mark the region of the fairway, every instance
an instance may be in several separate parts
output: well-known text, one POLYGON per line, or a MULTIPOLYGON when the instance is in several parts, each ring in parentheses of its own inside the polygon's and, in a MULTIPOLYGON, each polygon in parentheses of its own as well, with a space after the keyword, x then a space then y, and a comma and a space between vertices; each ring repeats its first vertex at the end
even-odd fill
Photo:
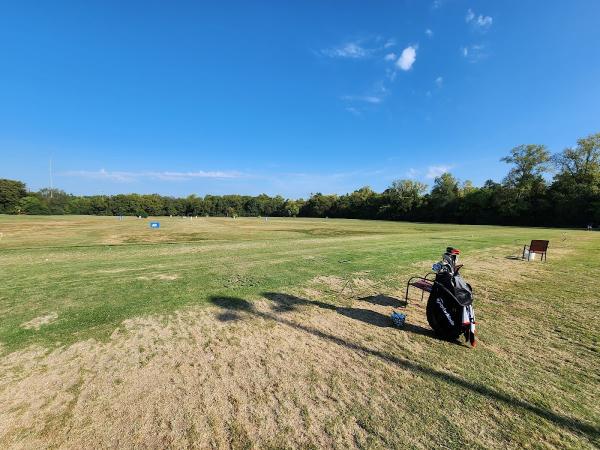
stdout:
POLYGON ((0 447, 62 447, 339 448, 448 448, 592 447, 600 445, 600 346, 598 328, 600 308, 597 280, 600 269, 600 233, 571 230, 326 219, 164 217, 148 219, 80 216, 0 216, 0 447), (476 348, 435 339, 425 317, 425 301, 413 290, 408 307, 402 307, 407 278, 427 273, 448 245, 460 247, 464 276, 474 287, 479 343, 476 348), (519 260, 523 245, 534 239, 551 240, 547 262, 519 260), (408 315, 404 329, 393 328, 389 316, 393 309, 408 315), (149 228, 150 221, 160 221, 159 229, 149 228))

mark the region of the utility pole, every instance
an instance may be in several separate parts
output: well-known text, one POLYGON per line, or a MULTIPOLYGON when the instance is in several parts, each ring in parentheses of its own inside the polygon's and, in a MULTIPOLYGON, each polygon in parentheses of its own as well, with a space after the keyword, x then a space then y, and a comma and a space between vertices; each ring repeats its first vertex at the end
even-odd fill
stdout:
POLYGON ((49 165, 50 184, 50 197, 52 200, 53 196, 53 183, 52 164, 52 158, 50 158, 49 165))

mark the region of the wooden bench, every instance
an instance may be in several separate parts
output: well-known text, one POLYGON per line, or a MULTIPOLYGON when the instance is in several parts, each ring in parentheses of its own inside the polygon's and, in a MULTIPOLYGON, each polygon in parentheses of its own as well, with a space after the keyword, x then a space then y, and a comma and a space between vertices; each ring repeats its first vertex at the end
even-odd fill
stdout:
POLYGON ((549 244, 549 240, 532 240, 529 246, 524 244, 522 256, 522 259, 525 259, 525 252, 541 254, 541 260, 546 262, 547 258, 547 251, 549 244))

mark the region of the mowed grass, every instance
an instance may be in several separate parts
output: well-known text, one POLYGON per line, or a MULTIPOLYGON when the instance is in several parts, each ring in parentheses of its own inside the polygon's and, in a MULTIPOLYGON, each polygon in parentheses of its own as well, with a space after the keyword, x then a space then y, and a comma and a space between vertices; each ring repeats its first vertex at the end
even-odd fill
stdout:
MULTIPOLYGON (((211 296, 226 295, 243 297, 300 285, 320 275, 346 276, 357 271, 369 270, 371 279, 379 280, 397 276, 399 281, 409 273, 410 264, 429 259, 434 262, 448 244, 459 246, 465 253, 501 245, 514 245, 515 253, 521 244, 540 234, 535 230, 491 227, 420 225, 384 222, 321 219, 199 218, 195 219, 165 218, 143 220, 131 218, 120 221, 112 217, 17 217, 5 216, 0 219, 0 226, 4 235, 0 242, 2 291, 0 305, 3 317, 0 329, 0 340, 9 351, 34 342, 45 345, 66 344, 90 337, 105 338, 125 319, 145 314, 170 312, 185 306, 205 304, 211 296), (53 312, 58 314, 58 320, 37 330, 20 327, 23 323, 53 312), (160 220, 161 228, 156 230, 149 228, 149 220, 160 220)), ((562 232, 544 229, 544 235, 559 241, 562 232)))
MULTIPOLYGON (((149 410, 150 428, 132 430, 123 422, 112 433, 129 433, 135 441, 120 440, 117 445, 228 447, 333 447, 389 448, 398 447, 591 447, 599 445, 600 346, 598 341, 600 250, 600 234, 573 230, 422 224, 346 220, 259 218, 159 218, 161 229, 149 229, 149 219, 101 217, 0 217, 0 343, 7 375, 0 385, 7 400, 11 390, 35 391, 35 378, 63 371, 67 354, 87 342, 97 354, 109 353, 115 363, 93 373, 121 391, 109 406, 126 415, 149 410), (416 292, 406 309, 399 300, 409 276, 424 273, 449 244, 463 250, 464 276, 474 285, 480 344, 476 349, 437 340, 430 333, 416 292), (167 418, 176 399, 160 398, 151 403, 139 380, 146 377, 153 390, 164 391, 177 382, 188 395, 178 403, 188 414, 179 420, 179 432, 167 418), (514 260, 531 238, 551 240, 548 263, 514 260), (388 328, 387 315, 395 308, 408 314, 406 330, 388 328), (135 334, 136 360, 130 368, 123 360, 125 341, 135 334), (205 365, 201 372, 181 373, 180 365, 195 367, 205 365), (220 389, 226 390, 211 403, 206 400, 220 389), (210 384, 212 391, 197 395, 210 384), (155 384, 166 373, 164 384, 155 384)), ((13 425, 0 427, 0 442, 9 445, 41 443, 78 447, 94 436, 102 446, 115 445, 94 424, 76 419, 95 410, 98 423, 120 423, 103 415, 106 408, 82 395, 99 383, 86 378, 91 363, 79 361, 73 371, 74 385, 38 388, 39 396, 51 398, 60 391, 69 400, 55 410, 27 419, 29 400, 15 400, 0 415, 13 425)))

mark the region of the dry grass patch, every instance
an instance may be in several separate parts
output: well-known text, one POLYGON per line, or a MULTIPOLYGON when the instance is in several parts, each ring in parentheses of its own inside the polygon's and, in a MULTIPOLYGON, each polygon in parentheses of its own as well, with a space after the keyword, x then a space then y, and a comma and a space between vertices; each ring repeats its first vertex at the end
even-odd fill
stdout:
MULTIPOLYGON (((218 320, 221 309, 163 319, 151 318, 126 323, 123 330, 105 344, 87 341, 43 355, 37 349, 16 353, 2 367, 0 403, 0 443, 42 448, 57 445, 76 449, 92 445, 130 447, 140 442, 151 447, 198 445, 202 447, 238 447, 247 442, 259 447, 285 445, 351 448, 356 438, 367 434, 352 418, 340 415, 341 411, 370 403, 367 394, 375 385, 384 390, 386 368, 372 366, 360 353, 322 338, 320 332, 347 340, 359 330, 369 326, 332 311, 310 314, 304 309, 288 320, 272 313, 269 302, 259 302, 251 311, 234 311, 241 319, 235 322, 218 320), (26 372, 14 369, 20 366, 29 368, 26 372)), ((393 399, 381 399, 392 406, 393 399)))
POLYGON ((331 290, 338 292, 344 287, 347 281, 337 276, 317 276, 311 280, 311 284, 317 285, 321 285, 331 290))
POLYGON ((7 317, 0 327, 6 352, 0 355, 0 448, 171 448, 445 448, 598 447, 600 415, 594 396, 598 386, 597 304, 592 271, 598 269, 600 249, 592 234, 578 233, 574 246, 585 261, 552 244, 559 231, 331 220, 326 226, 309 220, 254 221, 250 219, 166 220, 158 232, 179 241, 192 233, 208 233, 214 242, 168 245, 103 246, 102 238, 116 235, 161 236, 149 232, 144 221, 108 218, 54 219, 55 223, 72 221, 76 226, 33 237, 22 236, 22 246, 83 243, 82 248, 5 250, 2 259, 0 309, 7 317), (424 303, 411 298, 405 329, 393 328, 388 314, 401 307, 405 283, 410 275, 426 273, 438 255, 438 245, 446 241, 464 245, 465 278, 474 285, 481 343, 476 349, 434 339, 427 323, 424 303), (518 261, 505 258, 519 249, 509 242, 548 232, 551 242, 548 263, 518 261), (389 234, 296 239, 317 226, 351 232, 387 230, 389 234), (60 320, 35 332, 18 326, 31 318, 32 311, 57 311, 60 320), (348 281, 353 290, 338 295, 348 281), (138 274, 148 278, 145 283, 136 280, 138 274))
POLYGON ((24 329, 28 329, 39 330, 43 326, 49 324, 53 322, 58 318, 58 314, 55 312, 51 312, 51 313, 41 316, 35 318, 31 320, 20 325, 24 329))
POLYGON ((137 279, 142 280, 152 280, 169 281, 173 281, 178 279, 180 275, 176 274, 154 274, 156 275, 142 276, 138 276, 137 279))

